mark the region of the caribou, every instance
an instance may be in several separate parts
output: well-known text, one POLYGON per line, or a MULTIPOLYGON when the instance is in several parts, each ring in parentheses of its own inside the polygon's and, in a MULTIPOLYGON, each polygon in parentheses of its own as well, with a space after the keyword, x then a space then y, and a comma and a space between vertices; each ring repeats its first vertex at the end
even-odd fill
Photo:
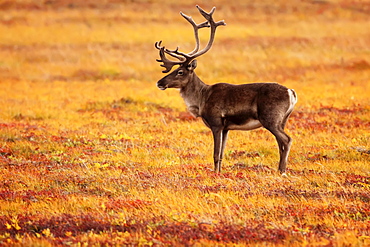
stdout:
POLYGON ((280 158, 278 169, 280 173, 285 174, 287 162, 292 142, 292 138, 284 131, 285 126, 290 115, 297 101, 297 96, 294 90, 276 83, 260 83, 238 84, 219 83, 211 85, 206 84, 196 75, 195 70, 197 66, 197 62, 196 58, 208 52, 211 48, 214 40, 217 27, 227 25, 223 20, 215 22, 213 18, 215 7, 208 13, 198 6, 196 6, 200 13, 205 19, 205 21, 197 25, 191 17, 186 15, 181 12, 179 13, 193 26, 196 46, 193 51, 186 53, 179 51, 179 47, 173 50, 168 49, 163 46, 161 41, 155 43, 155 48, 159 50, 160 59, 156 60, 166 69, 161 72, 166 73, 171 71, 174 65, 180 66, 157 82, 157 87, 162 90, 169 88, 175 88, 180 89, 180 94, 184 100, 188 110, 194 117, 200 117, 206 126, 210 128, 213 136, 214 144, 213 161, 214 159, 214 172, 221 172, 221 164, 229 130, 251 130, 263 127, 272 133, 275 137, 278 145, 280 158), (210 28, 210 35, 208 43, 204 48, 200 50, 200 44, 198 32, 200 28, 210 28), (168 56, 173 57, 170 60, 168 56))

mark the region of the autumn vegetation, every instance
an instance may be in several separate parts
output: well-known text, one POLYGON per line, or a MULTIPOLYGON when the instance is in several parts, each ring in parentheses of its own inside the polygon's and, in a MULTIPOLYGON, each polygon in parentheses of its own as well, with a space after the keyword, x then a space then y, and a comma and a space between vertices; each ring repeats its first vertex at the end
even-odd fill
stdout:
MULTIPOLYGON (((103 1, 63 0, 38 1, 26 0, 0 0, 0 246, 123 246, 370 246, 370 238, 370 2, 357 0, 308 1, 238 1, 234 0, 192 1, 107 0, 103 1), (163 75, 157 62, 158 52, 154 47, 155 41, 164 40, 166 47, 191 51, 195 45, 191 26, 179 15, 180 11, 193 16, 197 22, 203 21, 194 7, 197 3, 207 11, 216 5, 215 20, 224 19, 228 26, 218 28, 213 48, 198 60, 197 75, 209 84, 220 82, 239 83, 275 81, 295 90, 298 95, 298 103, 287 125, 287 131, 294 141, 285 178, 278 173, 278 149, 274 138, 265 128, 247 132, 235 131, 230 133, 222 173, 213 173, 212 134, 200 120, 190 116, 177 90, 159 91, 155 84, 163 75)), ((207 40, 208 30, 201 29, 202 45, 207 40)))

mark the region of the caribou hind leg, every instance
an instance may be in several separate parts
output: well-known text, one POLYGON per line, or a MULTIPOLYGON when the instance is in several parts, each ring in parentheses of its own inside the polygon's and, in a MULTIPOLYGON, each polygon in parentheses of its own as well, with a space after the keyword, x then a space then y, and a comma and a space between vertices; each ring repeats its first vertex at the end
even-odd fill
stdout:
POLYGON ((280 160, 279 161, 279 165, 278 169, 280 173, 285 173, 286 171, 286 167, 290 150, 290 149, 292 142, 292 138, 284 132, 283 126, 285 125, 285 119, 286 118, 282 119, 276 123, 272 124, 263 124, 264 127, 272 133, 275 137, 278 145, 279 151, 280 160))
POLYGON ((275 137, 277 141, 279 149, 280 158, 279 162, 279 166, 278 171, 279 169, 280 173, 285 173, 286 171, 286 167, 288 159, 289 153, 290 153, 290 149, 292 142, 292 138, 288 135, 286 134, 282 128, 276 128, 278 129, 270 130, 271 132, 275 137))
MULTIPOLYGON (((259 108, 259 119, 262 125, 274 135, 278 144, 280 158, 279 163, 278 169, 282 174, 286 172, 286 167, 291 146, 292 142, 292 139, 284 130, 286 123, 297 101, 297 97, 295 92, 291 89, 284 89, 288 91, 284 91, 288 94, 283 97, 284 93, 282 89, 280 92, 280 102, 273 104, 260 103, 259 108)), ((267 102, 274 95, 268 95, 273 92, 271 91, 263 95, 267 98, 260 98, 261 102, 267 102)))
MULTIPOLYGON (((286 171, 286 167, 290 150, 290 149, 292 142, 292 138, 284 131, 284 127, 288 118, 290 114, 290 112, 285 113, 287 114, 275 114, 275 116, 280 116, 282 117, 268 118, 264 118, 264 116, 261 117, 260 120, 263 126, 272 133, 275 137, 278 145, 279 151, 280 160, 279 161, 279 165, 278 169, 280 173, 285 173, 286 171)), ((273 115, 273 111, 269 113, 273 115)))
POLYGON ((278 129, 279 134, 274 134, 277 140, 279 147, 280 158, 279 165, 279 171, 283 174, 286 170, 286 166, 291 146, 293 141, 291 137, 285 133, 284 129, 287 121, 292 112, 294 107, 297 102, 297 96, 294 90, 290 89, 288 89, 289 99, 289 107, 278 129))

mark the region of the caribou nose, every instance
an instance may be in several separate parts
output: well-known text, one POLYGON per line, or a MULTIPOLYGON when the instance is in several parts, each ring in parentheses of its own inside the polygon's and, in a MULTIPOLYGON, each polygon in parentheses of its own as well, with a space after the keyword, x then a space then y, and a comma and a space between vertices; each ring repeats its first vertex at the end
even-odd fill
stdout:
POLYGON ((162 85, 164 84, 160 82, 162 81, 158 81, 157 83, 157 87, 161 90, 165 90, 167 87, 166 85, 162 85))

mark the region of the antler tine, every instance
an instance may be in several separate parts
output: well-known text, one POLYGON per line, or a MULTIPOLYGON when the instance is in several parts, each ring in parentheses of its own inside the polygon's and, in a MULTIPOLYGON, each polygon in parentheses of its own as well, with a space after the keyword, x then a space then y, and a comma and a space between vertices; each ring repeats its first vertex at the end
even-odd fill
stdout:
POLYGON ((209 24, 211 28, 210 37, 208 43, 206 47, 200 51, 195 53, 196 54, 192 54, 192 59, 193 59, 202 55, 208 51, 212 46, 214 39, 217 26, 225 25, 227 24, 222 20, 217 22, 214 22, 213 17, 214 16, 212 16, 215 11, 216 7, 213 7, 211 11, 208 13, 206 12, 201 8, 197 5, 196 6, 201 14, 207 21, 209 24))
POLYGON ((196 44, 195 49, 186 55, 190 56, 196 53, 199 49, 200 44, 199 39, 198 31, 200 28, 209 27, 210 27, 208 21, 202 22, 204 23, 196 24, 190 15, 189 17, 181 12, 179 13, 193 26, 195 39, 196 40, 196 44))
POLYGON ((213 7, 211 11, 209 13, 205 12, 202 8, 199 7, 201 6, 196 5, 196 7, 197 7, 199 11, 206 20, 211 23, 215 24, 216 27, 221 25, 225 25, 227 24, 223 20, 216 22, 213 21, 213 16, 212 16, 216 9, 216 7, 213 7))
POLYGON ((164 50, 166 54, 170 54, 169 55, 178 59, 181 61, 185 62, 185 61, 188 57, 188 55, 184 53, 179 51, 179 47, 175 47, 177 48, 175 50, 171 50, 166 48, 164 50))
MULTIPOLYGON (((162 67, 167 68, 161 72, 165 73, 169 72, 172 68, 173 66, 182 64, 183 63, 187 60, 186 59, 179 56, 166 49, 163 45, 163 48, 161 45, 162 41, 160 41, 155 43, 155 47, 159 50, 159 54, 161 59, 156 59, 157 62, 162 62, 163 64, 159 65, 162 67), (180 60, 181 61, 172 61, 168 59, 165 55, 165 53, 166 53, 180 60)), ((177 47, 176 51, 178 49, 177 47)))

